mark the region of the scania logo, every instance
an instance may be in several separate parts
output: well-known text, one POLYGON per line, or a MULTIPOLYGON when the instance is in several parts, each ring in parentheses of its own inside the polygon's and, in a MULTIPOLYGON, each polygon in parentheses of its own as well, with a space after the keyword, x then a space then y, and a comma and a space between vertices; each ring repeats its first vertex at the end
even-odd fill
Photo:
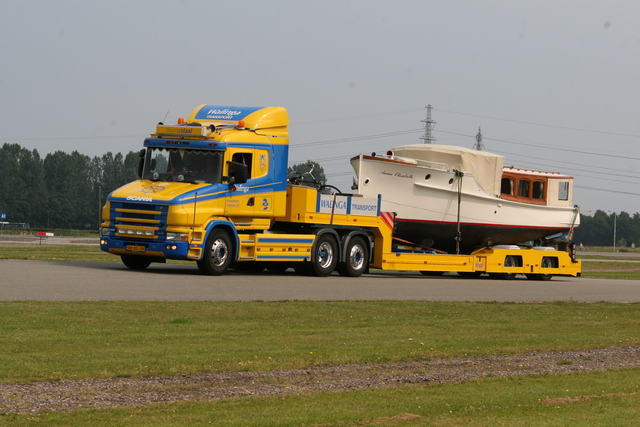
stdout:
POLYGON ((144 193, 154 193, 159 192, 164 190, 166 188, 163 186, 152 186, 154 185, 151 186, 142 188, 141 192, 142 191, 144 193))
POLYGON ((126 200, 131 201, 138 201, 151 202, 154 200, 150 197, 131 196, 127 196, 126 200))

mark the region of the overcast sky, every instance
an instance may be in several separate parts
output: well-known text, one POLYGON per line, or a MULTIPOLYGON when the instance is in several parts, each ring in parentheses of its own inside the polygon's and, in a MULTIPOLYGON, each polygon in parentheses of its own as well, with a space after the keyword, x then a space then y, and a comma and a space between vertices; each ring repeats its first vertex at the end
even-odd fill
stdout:
POLYGON ((354 175, 348 159, 360 153, 381 152, 398 145, 420 143, 427 104, 432 104, 436 143, 472 147, 480 125, 486 150, 506 156, 505 165, 562 172, 575 177, 574 202, 588 215, 597 210, 640 212, 640 2, 634 0, 528 1, 352 1, 162 1, 59 1, 5 0, 0 3, 0 143, 16 143, 40 153, 75 150, 90 156, 138 150, 157 122, 174 123, 202 103, 239 106, 283 106, 289 110, 291 139, 290 164, 312 159, 323 165, 331 183, 347 191, 354 175))

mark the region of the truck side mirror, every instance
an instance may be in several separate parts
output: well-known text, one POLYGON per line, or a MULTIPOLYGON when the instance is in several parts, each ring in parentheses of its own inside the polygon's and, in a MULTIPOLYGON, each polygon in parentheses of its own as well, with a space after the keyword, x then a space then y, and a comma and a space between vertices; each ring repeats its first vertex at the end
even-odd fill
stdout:
POLYGON ((144 162, 144 160, 146 153, 146 149, 141 149, 139 153, 139 156, 140 158, 138 162, 138 167, 137 174, 139 178, 142 178, 144 162))
POLYGON ((247 165, 238 162, 234 162, 228 161, 227 163, 229 166, 229 184, 239 184, 246 183, 249 175, 247 165))

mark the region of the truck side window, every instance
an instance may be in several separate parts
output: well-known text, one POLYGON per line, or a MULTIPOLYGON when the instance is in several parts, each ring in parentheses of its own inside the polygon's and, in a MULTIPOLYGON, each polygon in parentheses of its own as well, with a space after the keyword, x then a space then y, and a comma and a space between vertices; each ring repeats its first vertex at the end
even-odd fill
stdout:
POLYGON ((248 178, 252 178, 252 154, 250 153, 235 153, 232 157, 232 162, 242 163, 243 164, 247 165, 248 170, 249 174, 248 178))

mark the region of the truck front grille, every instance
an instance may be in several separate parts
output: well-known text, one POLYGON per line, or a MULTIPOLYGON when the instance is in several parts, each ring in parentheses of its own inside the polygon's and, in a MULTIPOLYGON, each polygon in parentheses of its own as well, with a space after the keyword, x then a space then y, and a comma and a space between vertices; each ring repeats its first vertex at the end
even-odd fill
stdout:
POLYGON ((115 237, 130 240, 147 241, 151 239, 155 240, 165 236, 167 218, 168 206, 140 203, 118 202, 111 202, 110 212, 112 221, 112 226, 115 230, 115 237))

